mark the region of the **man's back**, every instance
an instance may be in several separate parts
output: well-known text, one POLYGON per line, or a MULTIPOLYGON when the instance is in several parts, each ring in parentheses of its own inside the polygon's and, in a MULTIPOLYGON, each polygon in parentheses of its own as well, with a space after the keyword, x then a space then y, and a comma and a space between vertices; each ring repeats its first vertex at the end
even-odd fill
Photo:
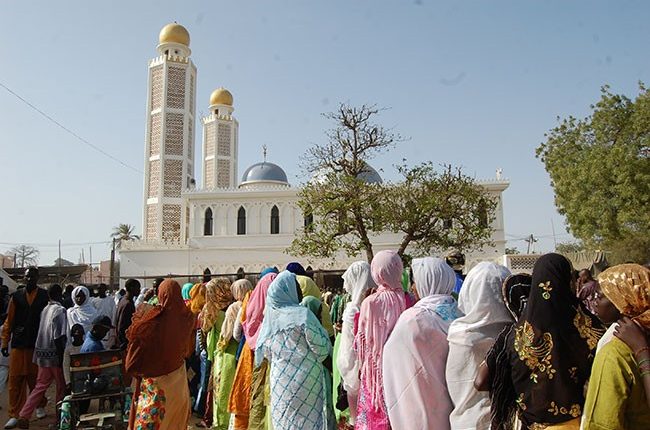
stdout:
POLYGON ((133 302, 129 297, 125 296, 119 301, 117 308, 115 325, 117 332, 117 343, 120 348, 124 349, 128 343, 126 336, 126 332, 131 325, 132 317, 135 312, 135 306, 133 302))

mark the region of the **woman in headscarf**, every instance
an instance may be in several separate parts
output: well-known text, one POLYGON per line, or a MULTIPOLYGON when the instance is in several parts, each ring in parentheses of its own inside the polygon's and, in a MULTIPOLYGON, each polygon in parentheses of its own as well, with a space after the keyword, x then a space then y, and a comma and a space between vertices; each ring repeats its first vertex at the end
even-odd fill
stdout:
POLYGON ((326 372, 321 362, 331 353, 331 344, 326 332, 310 310, 300 305, 299 288, 294 274, 285 270, 271 283, 268 293, 265 312, 265 316, 256 346, 255 357, 256 364, 260 364, 264 357, 271 362, 270 378, 271 390, 271 415, 273 428, 285 430, 297 429, 326 430, 334 430, 333 414, 327 405, 326 382, 326 372))
POLYGON ((290 262, 287 266, 285 270, 286 270, 298 276, 307 276, 306 270, 304 268, 299 262, 290 262))
MULTIPOLYGON (((512 383, 511 395, 499 407, 505 410, 516 408, 524 428, 537 428, 577 430, 584 405, 584 386, 589 377, 594 354, 598 341, 604 332, 599 320, 588 312, 572 290, 572 264, 562 255, 551 253, 542 256, 537 260, 533 269, 531 290, 526 309, 506 340, 509 368, 501 369, 498 384, 505 386, 512 383)), ((493 422, 492 430, 512 429, 514 424, 509 419, 505 422, 493 422)), ((506 411, 501 416, 510 417, 514 414, 506 411)))
POLYGON ((490 405, 490 419, 493 429, 499 428, 499 423, 514 422, 515 418, 514 408, 503 408, 502 405, 507 404, 508 398, 513 397, 514 389, 511 380, 505 380, 500 376, 504 371, 509 372, 510 365, 507 353, 508 351, 506 341, 514 326, 514 322, 518 321, 526 306, 531 288, 532 277, 528 274, 522 274, 509 275, 503 283, 501 290, 504 303, 513 319, 513 323, 507 324, 497 338, 494 344, 479 367, 478 373, 474 382, 474 387, 480 391, 489 391, 490 405))
POLYGON ((234 303, 230 304, 225 313, 225 317, 221 329, 214 359, 213 376, 213 403, 214 407, 213 411, 213 428, 220 430, 227 430, 230 422, 230 415, 228 404, 237 365, 236 359, 236 355, 239 343, 233 339, 233 333, 236 317, 242 305, 242 301, 247 293, 252 289, 251 283, 245 279, 241 279, 234 282, 230 287, 231 293, 230 298, 235 300, 234 303))
POLYGON ((353 347, 356 332, 355 327, 362 301, 366 296, 368 291, 375 285, 372 279, 370 265, 364 261, 356 261, 349 266, 342 276, 344 289, 351 298, 343 312, 341 333, 337 338, 334 349, 334 359, 344 388, 347 393, 348 402, 350 413, 350 424, 354 425, 357 411, 357 403, 359 387, 359 362, 353 347))
POLYGON ((384 250, 375 255, 371 264, 371 273, 374 281, 378 287, 376 291, 362 302, 359 317, 358 330, 356 334, 354 346, 360 368, 360 385, 355 428, 362 430, 385 430, 390 428, 384 396, 382 361, 384 345, 389 337, 400 315, 405 309, 405 299, 401 284, 403 265, 401 258, 395 251, 384 250))
POLYGON ((592 370, 584 409, 583 426, 585 430, 600 429, 648 429, 650 421, 650 390, 650 355, 646 329, 650 329, 650 269, 636 264, 624 264, 607 269, 598 276, 601 290, 624 316, 616 330, 616 337, 606 344, 597 352, 592 370))
POLYGON ((182 298, 184 301, 184 303, 188 304, 191 299, 191 291, 194 286, 194 284, 190 282, 188 282, 183 285, 181 293, 182 294, 182 298))
MULTIPOLYGON (((206 410, 206 400, 208 393, 208 388, 211 372, 211 363, 208 359, 207 354, 205 336, 207 335, 202 332, 199 322, 195 333, 196 337, 194 360, 198 359, 200 367, 200 377, 198 389, 196 393, 196 398, 194 402, 193 409, 198 415, 203 416, 206 410)), ((199 315, 202 310, 206 300, 205 296, 206 292, 206 287, 204 282, 193 286, 190 291, 190 299, 188 303, 191 312, 195 315, 199 315)))
POLYGON ((229 410, 235 415, 234 426, 235 430, 249 429, 254 430, 264 430, 266 409, 264 402, 264 391, 267 375, 268 364, 265 360, 261 366, 254 368, 254 351, 264 316, 264 310, 268 288, 277 275, 273 270, 260 278, 256 286, 244 301, 241 313, 242 323, 245 339, 245 343, 242 348, 238 363, 232 390, 229 401, 229 410))
POLYGON ((468 272, 458 298, 458 308, 463 315, 451 323, 448 334, 449 351, 446 369, 447 388, 454 407, 449 419, 452 429, 461 429, 490 430, 490 407, 489 394, 475 390, 474 383, 480 365, 504 328, 514 321, 503 300, 502 291, 503 282, 510 274, 509 270, 503 266, 488 262, 480 262, 468 272))
MULTIPOLYGON (((70 329, 76 324, 82 325, 85 333, 89 333, 91 330, 93 325, 93 321, 97 315, 97 310, 91 303, 89 291, 85 286, 76 286, 72 292, 72 298, 74 303, 74 307, 67 309, 67 316, 68 328, 70 329)), ((71 340, 71 335, 67 337, 71 340)))
POLYGON ((214 399, 216 398, 217 390, 214 381, 219 378, 220 366, 218 362, 218 343, 220 338, 222 325, 225 319, 225 311, 233 301, 231 289, 231 283, 229 279, 224 277, 214 277, 206 285, 206 297, 205 304, 199 317, 201 325, 201 331, 205 339, 205 348, 207 363, 210 370, 210 375, 208 379, 207 396, 204 400, 206 406, 205 411, 204 422, 210 425, 219 426, 217 417, 223 420, 224 411, 219 412, 212 407, 217 405, 214 399))
POLYGON ((386 405, 392 428, 396 430, 408 428, 445 430, 450 429, 449 415, 453 407, 447 391, 445 372, 448 350, 447 333, 451 322, 460 316, 455 299, 451 295, 456 283, 456 277, 454 271, 443 259, 430 257, 412 259, 411 263, 415 293, 419 300, 416 304, 401 315, 384 349, 383 364, 386 405))
POLYGON ((160 285, 158 293, 159 305, 139 308, 127 333, 129 342, 126 359, 126 371, 138 377, 131 410, 129 428, 138 429, 176 430, 187 426, 190 409, 190 401, 184 360, 193 347, 188 340, 192 340, 195 323, 195 317, 185 305, 182 298, 180 285, 172 279, 167 279, 160 285))
POLYGON ((198 315, 202 310, 205 304, 206 300, 206 283, 200 283, 193 286, 190 291, 190 299, 189 303, 190 305, 190 309, 194 315, 198 315))
POLYGON ((306 276, 296 275, 296 278, 301 290, 303 298, 306 297, 313 297, 317 299, 321 302, 321 314, 320 321, 331 339, 334 340, 335 333, 331 318, 329 306, 321 300, 321 292, 314 280, 306 276))

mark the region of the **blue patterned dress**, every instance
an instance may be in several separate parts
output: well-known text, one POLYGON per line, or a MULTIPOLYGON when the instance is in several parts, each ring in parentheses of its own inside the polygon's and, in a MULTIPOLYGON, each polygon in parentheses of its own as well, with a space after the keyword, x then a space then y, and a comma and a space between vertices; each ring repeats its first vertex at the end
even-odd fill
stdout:
POLYGON ((327 405, 326 392, 326 370, 321 363, 331 352, 331 343, 323 328, 309 323, 304 325, 290 327, 265 340, 261 347, 264 355, 271 364, 270 382, 271 388, 271 413, 273 428, 286 430, 301 429, 325 430, 331 427, 330 419, 331 415, 327 405))

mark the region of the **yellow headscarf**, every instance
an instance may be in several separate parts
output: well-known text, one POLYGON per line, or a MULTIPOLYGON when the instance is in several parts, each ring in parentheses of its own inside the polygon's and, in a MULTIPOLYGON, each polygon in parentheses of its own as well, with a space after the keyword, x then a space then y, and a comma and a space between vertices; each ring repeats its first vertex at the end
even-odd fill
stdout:
POLYGON ((206 302, 201 312, 202 328, 203 332, 206 333, 210 331, 218 318, 220 312, 225 310, 229 304, 233 303, 233 298, 231 290, 231 284, 229 279, 224 277, 220 277, 218 278, 214 278, 206 284, 206 302))
POLYGON ((189 305, 190 309, 195 315, 200 313, 206 301, 205 297, 206 289, 205 284, 200 283, 193 286, 190 292, 190 298, 189 305))
POLYGON ((598 277, 598 281, 603 292, 622 314, 634 319, 646 328, 650 328, 650 269, 637 264, 622 264, 610 268, 601 273, 598 277))
MULTIPOLYGON (((303 298, 310 296, 314 297, 320 301, 321 299, 321 294, 320 290, 314 281, 310 278, 306 276, 296 275, 296 278, 302 292, 303 298)), ((330 308, 327 303, 322 302, 321 318, 321 322, 324 328, 330 337, 334 336, 335 334, 330 314, 330 308)))

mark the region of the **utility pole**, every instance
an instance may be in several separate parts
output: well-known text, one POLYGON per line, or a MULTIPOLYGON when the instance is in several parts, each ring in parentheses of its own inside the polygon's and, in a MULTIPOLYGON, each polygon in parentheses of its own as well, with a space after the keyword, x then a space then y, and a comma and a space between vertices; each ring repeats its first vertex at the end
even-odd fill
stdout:
POLYGON ((536 242, 538 241, 534 236, 533 234, 529 234, 531 235, 526 239, 524 240, 528 243, 527 254, 530 254, 532 245, 536 242))
POLYGON ((116 238, 112 238, 112 246, 110 263, 110 267, 109 284, 110 288, 113 289, 114 279, 114 274, 115 254, 116 242, 116 238))
POLYGON ((61 241, 59 238, 58 243, 58 282, 60 285, 61 281, 61 262, 62 264, 61 257, 61 241))

